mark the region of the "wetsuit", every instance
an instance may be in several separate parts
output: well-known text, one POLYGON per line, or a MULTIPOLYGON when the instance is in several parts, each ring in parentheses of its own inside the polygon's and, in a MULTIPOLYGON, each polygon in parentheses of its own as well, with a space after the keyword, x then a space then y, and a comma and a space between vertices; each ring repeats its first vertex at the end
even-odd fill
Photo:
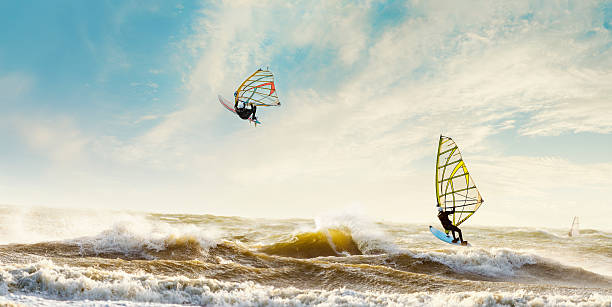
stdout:
POLYGON ((456 211, 454 209, 451 211, 441 211, 438 213, 438 217, 441 222, 441 223, 445 230, 451 231, 453 236, 454 242, 456 242, 457 238, 456 240, 455 232, 459 232, 459 239, 463 242, 461 230, 456 226, 452 224, 448 216, 456 211))
POLYGON ((252 120, 255 121, 256 119, 255 115, 256 111, 256 107, 255 105, 251 105, 252 108, 248 108, 245 106, 241 108, 238 107, 238 101, 236 101, 235 104, 235 108, 234 108, 236 112, 241 119, 249 119, 252 115, 252 120))

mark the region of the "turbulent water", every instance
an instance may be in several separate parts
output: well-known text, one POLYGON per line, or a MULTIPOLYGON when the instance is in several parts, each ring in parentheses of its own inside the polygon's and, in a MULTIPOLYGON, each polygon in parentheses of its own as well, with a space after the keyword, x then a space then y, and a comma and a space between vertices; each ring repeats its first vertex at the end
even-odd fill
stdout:
POLYGON ((593 229, 582 229, 579 237, 567 237, 567 230, 520 228, 479 228, 466 226, 463 230, 472 247, 457 247, 441 242, 432 236, 426 225, 382 223, 349 215, 332 215, 314 219, 257 219, 204 215, 152 214, 34 208, 0 207, 0 305, 52 306, 97 305, 113 306, 158 305, 168 304, 297 306, 326 305, 523 306, 610 306, 612 298, 612 233, 593 229))

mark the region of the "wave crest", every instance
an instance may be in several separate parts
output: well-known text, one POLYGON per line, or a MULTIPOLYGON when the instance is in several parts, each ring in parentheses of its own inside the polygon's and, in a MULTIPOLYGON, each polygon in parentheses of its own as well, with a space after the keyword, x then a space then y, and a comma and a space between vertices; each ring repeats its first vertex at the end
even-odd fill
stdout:
POLYGON ((86 237, 73 240, 71 242, 79 245, 81 254, 87 255, 135 258, 153 259, 157 258, 168 259, 192 259, 216 245, 216 241, 209 234, 194 226, 175 227, 165 223, 133 223, 123 222, 114 224, 112 228, 92 237, 86 237))
POLYGON ((163 223, 155 223, 121 222, 115 224, 109 229, 103 231, 96 235, 60 241, 45 242, 30 244, 14 244, 5 246, 2 248, 16 252, 51 257, 92 257, 132 259, 161 259, 184 260, 196 258, 217 245, 214 232, 206 232, 192 225, 177 227, 163 223))
POLYGON ((362 255, 361 251, 353 239, 349 230, 345 228, 343 229, 324 229, 319 231, 302 233, 295 235, 290 242, 280 242, 262 247, 258 250, 267 254, 297 258, 312 258, 324 256, 334 256, 357 255, 362 255))
POLYGON ((300 289, 293 287, 275 287, 261 285, 250 281, 238 282, 228 282, 207 278, 188 278, 181 276, 171 276, 165 277, 142 273, 131 274, 120 271, 108 271, 91 268, 73 268, 55 265, 48 260, 25 266, 0 268, 0 285, 10 288, 11 292, 5 298, 24 301, 50 305, 74 305, 74 300, 82 300, 110 301, 131 301, 119 305, 137 306, 143 303, 166 303, 204 305, 210 306, 279 305, 304 306, 323 305, 349 305, 372 306, 386 305, 437 306, 457 305, 466 306, 547 306, 570 305, 610 306, 610 295, 595 293, 560 294, 555 291, 548 293, 536 293, 527 290, 509 291, 410 292, 394 293, 350 290, 345 288, 328 290, 320 289, 300 289), (38 294, 53 301, 42 301, 39 296, 19 296, 24 292, 38 294))
POLYGON ((502 277, 513 276, 517 270, 527 264, 536 264, 537 260, 536 256, 528 254, 520 253, 506 249, 494 249, 490 250, 471 248, 465 249, 458 250, 448 253, 431 251, 422 253, 416 253, 412 256, 419 259, 428 259, 445 265, 456 271, 471 273, 491 277, 502 277))

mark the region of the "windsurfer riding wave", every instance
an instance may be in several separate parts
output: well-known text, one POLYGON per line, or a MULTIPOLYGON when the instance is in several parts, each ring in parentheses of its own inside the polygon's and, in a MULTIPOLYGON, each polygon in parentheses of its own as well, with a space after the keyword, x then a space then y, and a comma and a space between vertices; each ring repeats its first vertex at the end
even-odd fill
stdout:
POLYGON ((444 229, 452 232, 453 239, 452 243, 456 243, 459 241, 458 240, 455 235, 455 232, 458 232, 459 236, 459 240, 460 240, 462 245, 467 245, 467 241, 464 241, 462 237, 462 233, 461 231, 457 226, 453 225, 449 218, 449 215, 455 213, 455 208, 454 208, 450 211, 444 211, 442 207, 438 205, 438 215, 437 215, 444 229))

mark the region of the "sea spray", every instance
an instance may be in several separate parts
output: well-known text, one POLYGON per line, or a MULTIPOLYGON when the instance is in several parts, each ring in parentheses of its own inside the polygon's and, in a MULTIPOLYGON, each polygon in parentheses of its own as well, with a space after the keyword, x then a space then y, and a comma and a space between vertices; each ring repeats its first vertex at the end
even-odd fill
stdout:
MULTIPOLYGON (((570 240, 559 239, 535 229, 520 231, 510 227, 464 227, 474 248, 451 246, 434 238, 427 230, 427 224, 405 224, 376 222, 355 213, 324 214, 316 219, 259 219, 188 214, 127 213, 121 218, 111 212, 99 213, 104 219, 88 229, 81 224, 82 214, 67 210, 37 208, 20 213, 24 218, 16 224, 26 228, 23 233, 13 232, 12 244, 0 245, 0 300, 32 306, 81 305, 138 306, 142 304, 269 305, 365 305, 461 305, 465 306, 528 305, 562 305, 609 306, 612 293, 612 279, 603 275, 611 267, 609 253, 612 233, 601 230, 585 230, 584 235, 570 240), (33 229, 55 229, 32 241, 18 242, 33 229), (549 257, 551 250, 562 256, 549 257), (58 215, 66 218, 54 224, 58 215)), ((0 211, 0 220, 10 220, 12 211, 0 211)), ((545 229, 556 234, 566 230, 545 229)))
POLYGON ((460 249, 455 249, 442 252, 431 251, 414 253, 415 258, 427 259, 441 263, 459 272, 468 272, 493 277, 500 277, 513 276, 516 270, 527 264, 533 264, 537 263, 537 256, 501 248, 486 249, 478 248, 462 248, 460 249))
POLYGON ((110 229, 106 230, 95 236, 78 238, 70 241, 80 246, 84 253, 90 249, 96 255, 116 253, 127 255, 139 255, 152 257, 149 252, 158 252, 166 249, 170 246, 176 246, 188 243, 191 241, 196 242, 203 252, 216 245, 216 238, 220 236, 217 230, 213 227, 206 229, 202 229, 190 224, 184 225, 171 225, 167 223, 150 221, 141 218, 136 220, 119 222, 114 224, 110 229))
MULTIPOLYGON (((131 305, 124 302, 191 304, 217 306, 263 305, 272 306, 320 306, 335 305, 352 306, 356 305, 369 306, 392 305, 431 306, 551 306, 580 304, 582 306, 610 306, 610 296, 597 293, 573 294, 542 294, 530 290, 504 291, 464 291, 451 293, 442 292, 389 293, 374 291, 356 291, 348 289, 320 290, 285 287, 262 286, 252 282, 225 282, 207 278, 193 278, 156 276, 149 274, 130 274, 92 269, 73 269, 66 267, 55 266, 48 262, 41 262, 25 268, 14 267, 10 269, 8 284, 14 292, 4 297, 25 302, 51 302, 47 300, 74 301, 97 300, 110 304, 114 301, 119 305, 131 305), (22 297, 18 293, 37 293, 29 299, 22 297)), ((7 273, 3 270, 3 277, 7 273)))
POLYGON ((388 239, 388 235, 370 219, 364 215, 358 213, 359 209, 351 209, 350 212, 345 211, 335 212, 331 212, 327 214, 318 216, 314 219, 315 223, 315 229, 319 231, 327 229, 343 229, 350 233, 351 236, 358 246, 360 251, 367 254, 370 253, 394 252, 398 249, 393 242, 388 239))

